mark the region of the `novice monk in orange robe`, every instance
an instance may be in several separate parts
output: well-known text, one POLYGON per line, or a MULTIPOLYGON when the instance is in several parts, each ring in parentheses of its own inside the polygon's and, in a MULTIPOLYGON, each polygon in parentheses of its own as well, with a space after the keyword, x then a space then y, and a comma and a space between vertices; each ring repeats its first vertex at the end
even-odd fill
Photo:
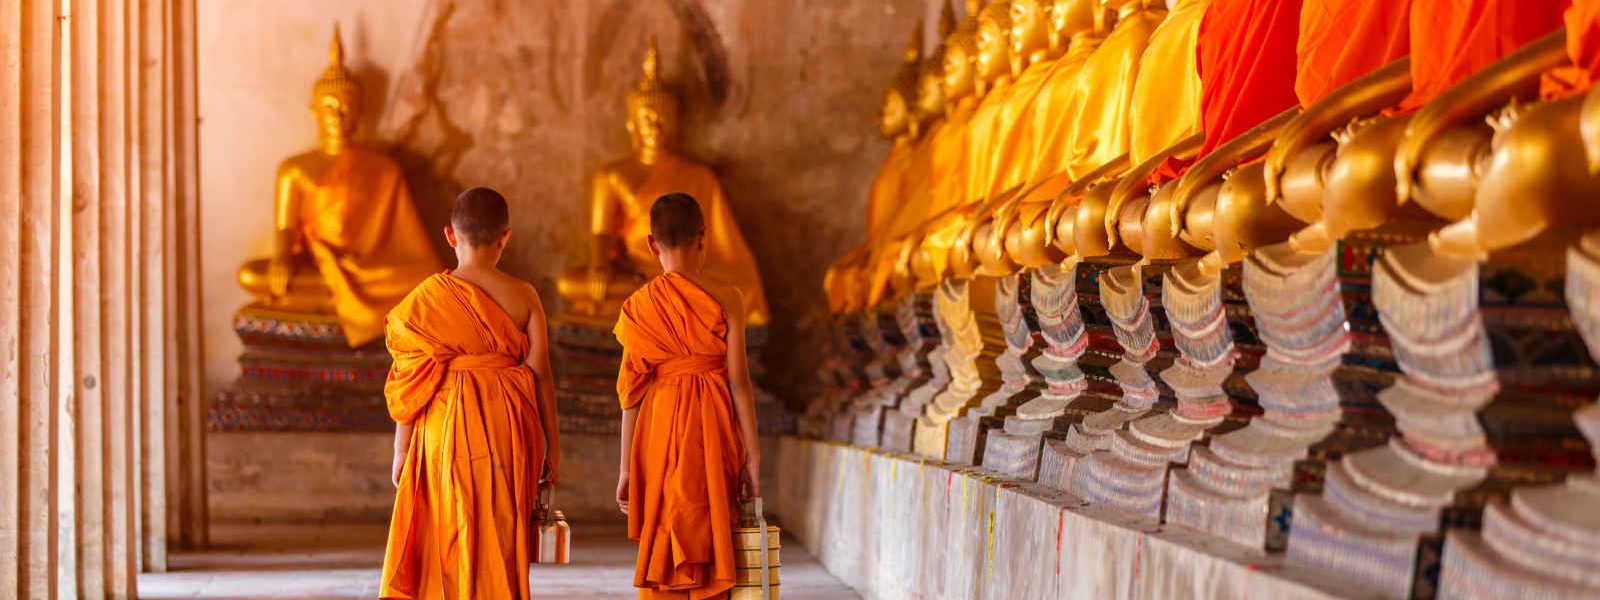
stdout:
POLYGON ((639 542, 634 581, 641 599, 676 598, 695 600, 726 597, 735 582, 732 541, 736 493, 741 482, 749 496, 759 496, 759 454, 754 417, 753 392, 745 355, 744 294, 736 287, 702 277, 705 224, 697 201, 685 194, 668 194, 656 200, 650 210, 650 250, 660 261, 664 272, 625 300, 614 331, 625 352, 617 387, 623 410, 618 505, 629 518, 629 537, 639 542))
POLYGON ((393 477, 397 490, 381 581, 380 598, 529 599, 530 522, 541 477, 551 486, 557 479, 560 452, 544 310, 534 287, 495 268, 510 235, 506 201, 494 190, 475 188, 456 198, 446 235, 458 258, 457 270, 427 278, 387 315, 387 344, 394 360, 385 389, 389 412, 397 423, 393 477))

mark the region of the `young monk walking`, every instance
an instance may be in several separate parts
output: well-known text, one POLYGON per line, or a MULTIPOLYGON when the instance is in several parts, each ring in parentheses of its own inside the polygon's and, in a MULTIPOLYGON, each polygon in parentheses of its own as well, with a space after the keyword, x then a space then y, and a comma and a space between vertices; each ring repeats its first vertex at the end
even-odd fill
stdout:
POLYGON ((752 386, 746 360, 743 295, 739 290, 701 277, 706 226, 698 203, 688 194, 666 194, 651 206, 649 246, 665 271, 626 299, 614 331, 624 350, 617 388, 623 410, 621 440, 622 461, 617 491, 618 506, 628 517, 630 538, 639 541, 634 582, 641 599, 680 598, 695 600, 726 597, 735 580, 732 541, 736 497, 741 483, 749 496, 759 496, 759 461, 752 386))
POLYGON ((492 189, 476 188, 462 193, 453 203, 450 226, 444 231, 459 260, 456 270, 427 278, 388 315, 386 341, 394 360, 385 388, 389 412, 397 423, 393 475, 397 491, 381 581, 380 598, 529 599, 530 524, 541 476, 549 486, 557 482, 560 457, 553 382, 549 363, 545 313, 535 288, 495 268, 510 237, 507 201, 492 189))

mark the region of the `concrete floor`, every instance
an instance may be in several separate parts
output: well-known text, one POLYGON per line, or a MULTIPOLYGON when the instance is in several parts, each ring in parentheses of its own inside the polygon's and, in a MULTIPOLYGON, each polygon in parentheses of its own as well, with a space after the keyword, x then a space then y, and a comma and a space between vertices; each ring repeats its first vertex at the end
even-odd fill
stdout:
MULTIPOLYGON (((212 526, 213 548, 198 552, 175 552, 170 558, 170 572, 141 575, 138 582, 139 597, 149 599, 201 598, 206 599, 375 598, 382 558, 386 526, 366 524, 265 525, 229 524, 212 526)), ((588 527, 576 524, 572 564, 535 566, 531 575, 533 598, 592 599, 625 599, 637 597, 631 585, 635 547, 618 526, 588 527)), ((785 600, 833 600, 856 599, 860 596, 831 575, 793 539, 783 539, 782 596, 785 600)))

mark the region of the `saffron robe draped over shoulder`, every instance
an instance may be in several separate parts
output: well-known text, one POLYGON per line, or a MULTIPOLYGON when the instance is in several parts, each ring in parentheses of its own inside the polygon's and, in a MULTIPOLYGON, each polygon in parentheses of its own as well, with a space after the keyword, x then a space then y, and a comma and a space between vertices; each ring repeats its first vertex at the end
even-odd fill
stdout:
POLYGON ((398 485, 380 587, 380 598, 528 598, 529 528, 545 453, 545 438, 539 415, 534 375, 524 363, 530 344, 524 331, 483 290, 460 278, 439 273, 424 281, 389 314, 386 341, 394 361, 384 389, 390 415, 398 422, 414 425, 398 485))
POLYGON ((744 450, 737 434, 726 368, 727 315, 716 299, 683 275, 669 272, 653 279, 624 302, 614 333, 624 349, 617 387, 622 409, 638 408, 628 465, 629 537, 639 542, 634 582, 641 598, 681 598, 693 600, 723 597, 735 582, 732 535, 737 480, 744 461, 744 450))
POLYGON ((398 165, 387 155, 353 146, 338 154, 312 196, 300 204, 298 229, 302 232, 301 244, 309 251, 333 298, 333 305, 351 348, 361 346, 379 337, 384 332, 384 315, 421 281, 442 268, 398 165))

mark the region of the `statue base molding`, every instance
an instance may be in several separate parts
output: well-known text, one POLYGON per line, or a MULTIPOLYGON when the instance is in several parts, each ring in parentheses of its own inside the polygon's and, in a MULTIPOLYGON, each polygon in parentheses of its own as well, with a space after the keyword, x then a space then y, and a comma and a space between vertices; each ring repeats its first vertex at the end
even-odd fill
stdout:
POLYGON ((239 358, 241 376, 211 399, 207 413, 208 428, 214 431, 332 431, 365 432, 390 431, 393 427, 382 392, 391 360, 381 339, 357 348, 349 347, 337 316, 330 313, 302 312, 253 303, 237 311, 232 326, 245 347, 239 358))

